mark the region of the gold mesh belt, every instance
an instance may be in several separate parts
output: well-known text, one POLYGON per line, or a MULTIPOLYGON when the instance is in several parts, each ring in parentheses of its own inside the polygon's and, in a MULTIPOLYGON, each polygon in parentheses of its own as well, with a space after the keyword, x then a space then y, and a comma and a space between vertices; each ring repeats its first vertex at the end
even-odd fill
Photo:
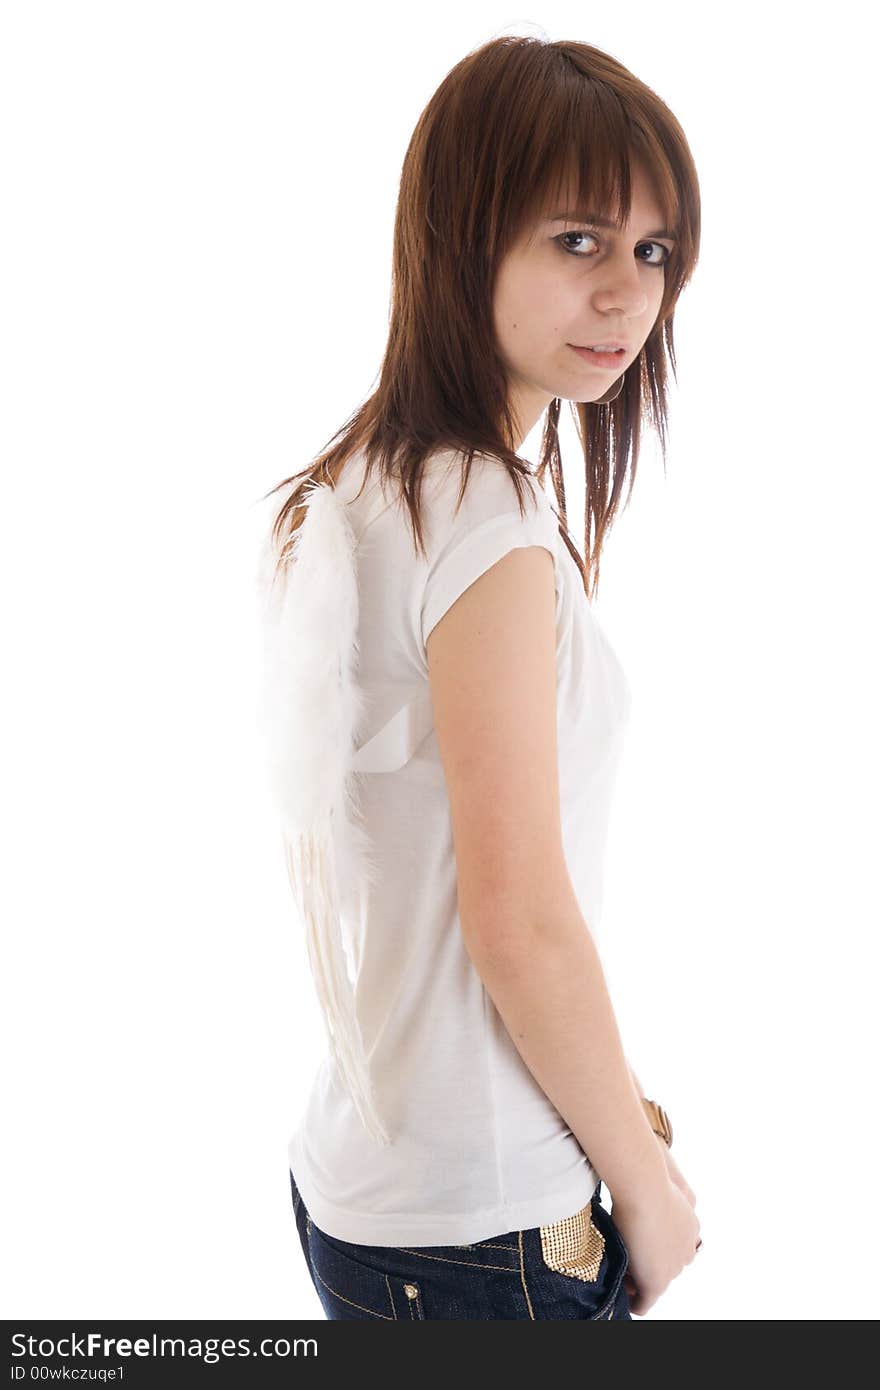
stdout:
POLYGON ((605 1245, 605 1237, 592 1220, 591 1205, 589 1201, 583 1208, 573 1215, 539 1227, 544 1261, 551 1269, 589 1282, 597 1280, 605 1245))

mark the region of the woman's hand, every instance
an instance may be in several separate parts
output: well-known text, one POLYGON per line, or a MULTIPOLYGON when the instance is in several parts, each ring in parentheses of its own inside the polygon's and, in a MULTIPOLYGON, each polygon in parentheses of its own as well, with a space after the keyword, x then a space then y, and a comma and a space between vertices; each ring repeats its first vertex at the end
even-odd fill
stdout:
MULTIPOLYGON (((658 1140, 664 1153, 669 1178, 682 1193, 694 1209, 696 1205, 696 1197, 677 1164, 664 1140, 658 1136, 658 1140)), ((637 1288, 634 1280, 628 1270, 624 1276, 623 1283, 631 1303, 637 1296, 637 1288)))
POLYGON ((612 1215, 629 1255, 624 1281, 632 1313, 642 1317, 663 1294, 671 1281, 694 1260, 700 1233, 700 1226, 694 1209, 676 1182, 667 1174, 667 1179, 648 1190, 618 1196, 613 1202, 612 1215))

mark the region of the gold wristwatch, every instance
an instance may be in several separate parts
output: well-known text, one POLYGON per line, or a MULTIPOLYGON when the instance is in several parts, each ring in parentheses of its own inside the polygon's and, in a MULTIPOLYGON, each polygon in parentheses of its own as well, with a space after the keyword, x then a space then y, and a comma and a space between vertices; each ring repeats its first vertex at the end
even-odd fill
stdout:
POLYGON ((672 1142, 672 1127, 665 1110, 656 1102, 643 1097, 642 1102, 650 1122, 652 1130, 670 1147, 672 1142))

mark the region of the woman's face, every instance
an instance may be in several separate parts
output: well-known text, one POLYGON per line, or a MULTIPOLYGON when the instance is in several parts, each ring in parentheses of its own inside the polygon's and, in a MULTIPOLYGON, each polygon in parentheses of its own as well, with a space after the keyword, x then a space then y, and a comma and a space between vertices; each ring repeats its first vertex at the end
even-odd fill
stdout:
POLYGON ((663 265, 674 245, 641 166, 634 165, 630 220, 622 232, 582 219, 584 212, 567 203, 546 209, 546 216, 529 228, 501 262, 496 280, 493 305, 496 334, 510 378, 512 397, 523 441, 553 397, 587 403, 605 394, 637 356, 655 324, 663 296, 665 275, 663 265), (616 341, 627 346, 610 367, 573 350, 577 347, 616 341))

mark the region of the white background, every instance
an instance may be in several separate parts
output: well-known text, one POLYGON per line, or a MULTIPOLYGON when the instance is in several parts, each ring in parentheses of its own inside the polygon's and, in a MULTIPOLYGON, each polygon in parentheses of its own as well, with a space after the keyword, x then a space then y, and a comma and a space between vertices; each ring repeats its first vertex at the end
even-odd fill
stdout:
MULTIPOLYGON (((677 312, 667 477, 654 436, 646 436, 634 499, 605 548, 598 614, 627 670, 635 698, 612 824, 603 935, 606 970, 628 1057, 674 1123, 676 1158, 697 1193, 704 1245, 647 1319, 835 1319, 876 1317, 878 786, 876 361, 878 230, 868 215, 877 135, 864 7, 740 4, 733 10, 677 3, 410 6, 270 3, 8 3, 0 21, 2 461, 4 974, 3 1316, 54 1318, 320 1318, 290 1209, 286 1149, 324 1045, 265 784, 255 723, 257 635, 253 585, 259 496, 312 458, 375 385, 387 327, 392 224, 401 162, 418 114, 453 63, 501 31, 579 39, 608 50, 657 91, 684 124, 704 196, 701 262, 677 312)), ((578 452, 564 405, 566 471, 576 532, 578 452)))

